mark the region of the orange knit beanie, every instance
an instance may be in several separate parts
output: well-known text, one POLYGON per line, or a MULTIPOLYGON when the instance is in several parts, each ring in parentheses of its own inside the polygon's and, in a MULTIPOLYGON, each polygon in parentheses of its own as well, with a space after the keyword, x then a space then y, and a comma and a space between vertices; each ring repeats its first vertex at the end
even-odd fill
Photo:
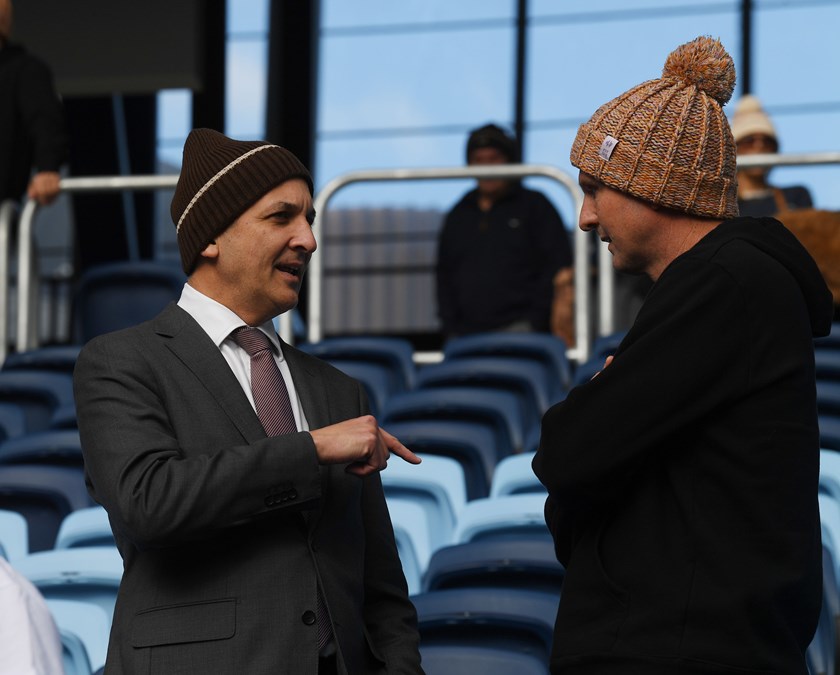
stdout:
POLYGON ((702 217, 725 218, 737 215, 735 143, 722 107, 731 97, 735 83, 735 70, 733 60, 718 40, 708 37, 700 37, 675 49, 667 58, 661 78, 642 83, 600 107, 588 122, 580 126, 571 151, 571 164, 612 188, 649 202, 702 217))

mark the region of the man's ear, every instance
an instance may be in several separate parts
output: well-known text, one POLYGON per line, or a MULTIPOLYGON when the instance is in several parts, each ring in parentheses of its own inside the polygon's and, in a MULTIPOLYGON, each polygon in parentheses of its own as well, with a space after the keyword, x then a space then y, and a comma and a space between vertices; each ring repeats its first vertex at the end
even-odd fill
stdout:
POLYGON ((206 247, 202 250, 200 255, 205 258, 217 258, 219 253, 219 249, 218 245, 215 240, 210 241, 206 247))

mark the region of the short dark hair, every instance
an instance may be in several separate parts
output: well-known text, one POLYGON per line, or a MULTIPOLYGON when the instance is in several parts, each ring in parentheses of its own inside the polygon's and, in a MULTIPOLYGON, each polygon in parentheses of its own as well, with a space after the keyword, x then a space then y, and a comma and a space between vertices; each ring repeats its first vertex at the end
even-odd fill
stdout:
POLYGON ((519 160, 518 143, 514 137, 498 125, 492 124, 487 124, 471 131, 468 138, 466 149, 466 158, 469 163, 470 155, 474 150, 487 147, 497 148, 510 162, 515 162, 519 160))

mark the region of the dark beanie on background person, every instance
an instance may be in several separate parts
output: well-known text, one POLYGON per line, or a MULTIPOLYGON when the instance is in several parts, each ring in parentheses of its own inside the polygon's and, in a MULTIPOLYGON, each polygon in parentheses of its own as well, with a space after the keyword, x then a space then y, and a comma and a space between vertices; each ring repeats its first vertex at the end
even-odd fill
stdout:
POLYGON ((466 149, 466 159, 469 164, 470 155, 474 150, 482 148, 491 147, 501 151, 510 162, 516 162, 518 158, 518 148, 515 139, 502 128, 494 124, 488 124, 471 131, 468 138, 466 149))
POLYGON ((246 210, 273 188, 292 178, 304 179, 313 194, 313 183, 310 173, 294 154, 282 147, 260 141, 236 141, 214 130, 199 128, 191 131, 184 145, 182 167, 171 205, 171 216, 176 226, 177 238, 183 270, 187 275, 191 274, 202 250, 219 234, 225 230, 246 210))
POLYGON ((675 49, 667 58, 661 78, 642 83, 600 107, 588 122, 580 126, 572 147, 570 160, 574 166, 610 187, 648 202, 697 216, 723 219, 738 215, 735 142, 722 107, 732 96, 736 78, 733 60, 719 41, 709 37, 700 37, 675 49))

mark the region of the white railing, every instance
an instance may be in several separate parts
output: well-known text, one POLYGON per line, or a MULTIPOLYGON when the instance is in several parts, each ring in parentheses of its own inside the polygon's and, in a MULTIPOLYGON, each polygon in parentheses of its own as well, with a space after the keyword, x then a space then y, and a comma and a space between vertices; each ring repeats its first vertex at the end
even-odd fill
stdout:
MULTIPOLYGON (((499 165, 456 167, 377 170, 350 172, 334 178, 316 195, 314 204, 319 217, 326 217, 326 206, 337 191, 353 183, 379 181, 438 180, 469 178, 519 178, 541 176, 555 180, 568 190, 573 200, 576 218, 582 203, 582 195, 575 179, 552 165, 499 165)), ((39 207, 37 201, 29 199, 24 205, 18 220, 17 251, 17 277, 15 346, 18 351, 37 348, 37 319, 34 247, 34 217, 39 207)), ((575 226, 575 325, 577 345, 568 355, 580 363, 587 358, 592 339, 589 332, 591 304, 588 267, 590 238, 575 226)), ((146 175, 138 176, 77 177, 63 178, 60 183, 61 191, 67 193, 102 192, 171 189, 177 184, 178 175, 146 175)), ((9 309, 9 264, 11 232, 18 209, 14 201, 9 200, 0 204, 0 364, 6 357, 9 341, 8 323, 9 309)), ((788 166, 840 164, 840 152, 765 154, 738 157, 739 168, 762 166, 788 166)), ((309 270, 309 303, 307 319, 308 341, 322 340, 323 241, 321 241, 309 270)), ((598 324, 600 334, 609 334, 614 327, 613 271, 607 247, 599 247, 598 324)), ((280 316, 280 331, 285 340, 293 340, 290 312, 280 316)), ((418 360, 437 360, 438 354, 418 354, 418 360)))

